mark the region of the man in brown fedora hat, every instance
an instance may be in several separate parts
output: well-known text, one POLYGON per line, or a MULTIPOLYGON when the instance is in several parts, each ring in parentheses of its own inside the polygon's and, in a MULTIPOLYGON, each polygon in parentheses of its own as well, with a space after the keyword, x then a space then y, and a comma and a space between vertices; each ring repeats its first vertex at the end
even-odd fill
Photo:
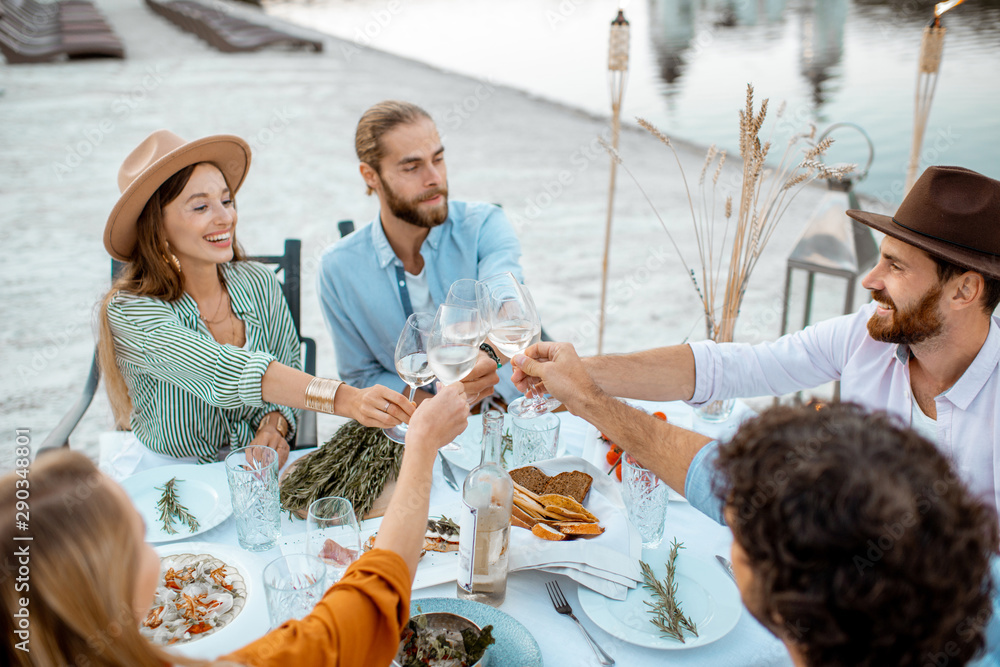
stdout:
POLYGON ((1000 181, 957 167, 931 167, 919 178, 893 217, 851 210, 850 216, 884 233, 880 260, 862 282, 874 299, 854 314, 831 319, 769 343, 755 345, 704 341, 629 354, 579 359, 571 344, 542 342, 515 359, 514 383, 523 388, 529 375, 542 380, 546 390, 661 475, 677 490, 684 492, 696 506, 710 505, 711 485, 690 483, 714 458, 715 447, 705 447, 709 439, 661 421, 614 400, 613 396, 659 401, 684 400, 695 406, 727 398, 785 394, 840 379, 843 399, 895 415, 938 446, 949 457, 972 493, 1000 507, 1000 418, 1000 325, 992 314, 1000 299, 1000 181))

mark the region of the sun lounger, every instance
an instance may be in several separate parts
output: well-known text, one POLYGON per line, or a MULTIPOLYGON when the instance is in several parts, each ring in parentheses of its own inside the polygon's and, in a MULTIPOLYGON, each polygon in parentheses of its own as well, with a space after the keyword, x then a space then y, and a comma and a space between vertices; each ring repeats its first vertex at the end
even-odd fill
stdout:
POLYGON ((62 2, 42 3, 35 0, 0 0, 0 49, 9 64, 45 62, 64 58, 105 57, 125 58, 125 51, 122 42, 94 5, 86 0, 66 0, 62 2))
POLYGON ((304 39, 280 30, 269 27, 190 0, 176 0, 172 2, 161 2, 157 0, 146 0, 146 4, 151 10, 167 19, 182 29, 196 35, 217 49, 226 52, 236 52, 255 51, 271 45, 282 45, 308 48, 322 52, 322 41, 304 39))
POLYGON ((69 58, 100 57, 125 58, 124 49, 120 41, 96 38, 80 37, 69 37, 61 35, 54 35, 27 43, 11 36, 9 32, 2 29, 2 20, 0 20, 0 49, 9 64, 17 64, 46 62, 58 59, 64 56, 69 58))

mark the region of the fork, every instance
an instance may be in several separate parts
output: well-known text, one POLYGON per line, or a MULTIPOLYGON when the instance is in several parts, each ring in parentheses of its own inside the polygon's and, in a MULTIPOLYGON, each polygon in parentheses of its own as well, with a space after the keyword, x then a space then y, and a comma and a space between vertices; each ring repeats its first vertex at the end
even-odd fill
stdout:
POLYGON ((594 640, 586 629, 574 615, 571 608, 563 594, 558 582, 554 580, 546 583, 546 588, 554 607, 559 614, 567 615, 575 621, 584 634, 591 647, 595 652, 599 658, 600 664, 608 666, 615 664, 615 660, 602 649, 594 640))

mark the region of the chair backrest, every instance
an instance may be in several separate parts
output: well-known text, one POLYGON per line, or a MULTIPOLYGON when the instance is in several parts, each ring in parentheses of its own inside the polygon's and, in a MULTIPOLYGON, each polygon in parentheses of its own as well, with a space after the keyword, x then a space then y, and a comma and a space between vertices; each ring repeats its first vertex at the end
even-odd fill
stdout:
POLYGON ((301 336, 300 320, 301 260, 301 239, 286 239, 284 247, 285 251, 283 255, 264 255, 248 257, 249 260, 268 265, 274 265, 274 271, 282 283, 282 290, 290 311, 297 333, 301 336))

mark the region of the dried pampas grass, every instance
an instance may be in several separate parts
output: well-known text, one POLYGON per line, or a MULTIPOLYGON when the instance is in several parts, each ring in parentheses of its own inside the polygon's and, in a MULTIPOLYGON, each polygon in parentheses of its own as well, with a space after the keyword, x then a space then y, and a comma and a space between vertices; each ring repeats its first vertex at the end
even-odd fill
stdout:
MULTIPOLYGON (((742 175, 735 209, 732 195, 725 196, 723 220, 716 219, 716 203, 719 192, 718 185, 726 159, 726 152, 713 145, 708 149, 698 180, 698 197, 692 195, 678 155, 669 138, 647 120, 638 117, 637 123, 672 151, 678 165, 688 201, 698 252, 698 268, 692 268, 680 250, 663 219, 635 176, 628 169, 619 153, 606 143, 601 142, 614 160, 624 168, 649 203, 673 245, 704 308, 708 337, 719 342, 732 341, 737 317, 753 270, 785 211, 803 186, 817 178, 840 180, 854 169, 854 165, 829 166, 819 161, 833 143, 830 137, 815 143, 816 130, 815 125, 791 138, 776 168, 767 168, 766 163, 771 147, 770 140, 761 141, 760 134, 767 116, 768 100, 764 99, 758 110, 754 110, 752 85, 747 84, 746 107, 739 111, 740 135, 739 145, 742 162, 742 175), (803 152, 795 149, 802 142, 808 144, 803 152), (711 185, 707 184, 706 177, 712 169, 711 185), (722 260, 728 256, 728 265, 722 260)), ((784 110, 783 103, 776 114, 780 118, 784 110)))

